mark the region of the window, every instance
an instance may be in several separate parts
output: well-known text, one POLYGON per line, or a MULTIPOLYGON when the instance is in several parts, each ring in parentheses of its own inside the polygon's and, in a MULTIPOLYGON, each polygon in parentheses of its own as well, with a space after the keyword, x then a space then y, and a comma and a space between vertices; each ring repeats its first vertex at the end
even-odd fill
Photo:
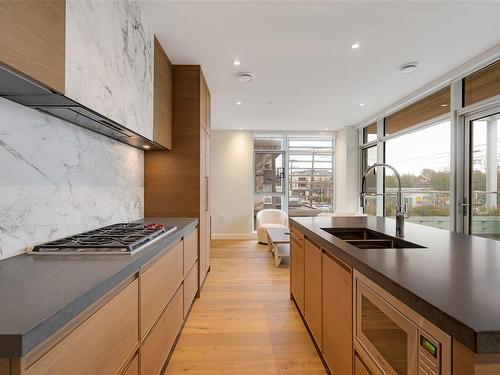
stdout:
POLYGON ((377 122, 375 122, 363 128, 363 144, 368 143, 377 139, 377 122))
MULTIPOLYGON (((377 162, 377 146, 375 145, 370 147, 362 149, 362 168, 364 174, 368 169, 370 167, 377 162)), ((377 188, 376 173, 381 171, 374 170, 366 176, 365 183, 365 191, 369 193, 377 193, 377 188)), ((376 215, 377 209, 377 196, 367 196, 363 199, 365 199, 364 213, 371 215, 376 215)))
POLYGON ((254 228, 257 213, 263 209, 273 208, 288 211, 289 216, 314 216, 321 212, 333 212, 333 187, 334 139, 330 137, 317 137, 255 136, 254 141, 254 206, 253 210, 254 220, 254 228))
POLYGON ((289 196, 288 206, 289 216, 315 216, 321 212, 333 212, 333 139, 289 139, 289 196))
MULTIPOLYGON (((401 176, 404 200, 407 206, 409 216, 408 221, 450 230, 450 163, 451 159, 450 146, 451 141, 450 134, 450 121, 445 121, 438 124, 388 139, 385 143, 385 160, 387 164, 394 166, 401 176)), ((395 217, 395 194, 397 190, 397 179, 389 169, 385 169, 385 192, 394 194, 385 197, 385 216, 395 217)))

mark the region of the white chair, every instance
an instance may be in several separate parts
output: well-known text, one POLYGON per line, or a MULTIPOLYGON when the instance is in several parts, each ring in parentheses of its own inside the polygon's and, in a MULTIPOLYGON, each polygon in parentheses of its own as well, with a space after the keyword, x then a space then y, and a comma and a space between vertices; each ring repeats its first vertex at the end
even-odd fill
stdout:
POLYGON ((288 217, 287 213, 281 210, 277 209, 265 209, 258 212, 256 216, 256 226, 257 236, 259 243, 266 244, 268 243, 268 241, 266 229, 271 228, 288 228, 288 217))
POLYGON ((336 210, 336 211, 332 213, 328 212, 323 212, 318 214, 317 216, 320 217, 365 217, 368 215, 366 214, 353 211, 348 211, 336 210))

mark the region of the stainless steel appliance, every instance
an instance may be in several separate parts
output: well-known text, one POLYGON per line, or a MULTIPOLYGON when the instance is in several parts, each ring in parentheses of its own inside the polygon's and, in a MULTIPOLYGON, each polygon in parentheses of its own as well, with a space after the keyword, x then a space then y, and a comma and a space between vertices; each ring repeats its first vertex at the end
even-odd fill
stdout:
POLYGON ((450 356, 451 346, 448 336, 443 336, 432 328, 433 334, 430 334, 431 324, 427 322, 425 328, 421 326, 424 320, 414 312, 415 317, 410 318, 405 312, 409 312, 409 308, 391 296, 389 303, 387 298, 367 285, 368 281, 355 277, 355 301, 354 320, 355 348, 381 374, 394 375, 450 375, 450 356))
POLYGON ((100 254, 132 254, 136 253, 152 243, 177 230, 176 226, 165 226, 162 224, 151 223, 147 224, 141 223, 119 223, 76 235, 35 246, 30 254, 37 255, 63 255, 100 254))

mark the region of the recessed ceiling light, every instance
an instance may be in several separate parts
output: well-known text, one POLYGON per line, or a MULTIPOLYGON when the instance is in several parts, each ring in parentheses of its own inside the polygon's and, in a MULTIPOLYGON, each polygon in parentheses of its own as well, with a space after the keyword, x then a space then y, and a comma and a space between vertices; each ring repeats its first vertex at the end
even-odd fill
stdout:
POLYGON ((232 63, 234 66, 238 66, 242 63, 238 60, 233 60, 232 63))
POLYGON ((236 104, 237 105, 239 106, 243 104, 242 103, 241 101, 237 101, 236 104))
POLYGON ((151 148, 150 147, 149 145, 143 145, 143 148, 147 150, 151 148))
POLYGON ((326 128, 323 130, 327 131, 330 129, 328 128, 326 128))
POLYGON ((356 42, 357 43, 353 43, 351 46, 352 49, 358 49, 360 46, 360 44, 356 42))
POLYGON ((365 106, 365 103, 363 102, 359 104, 361 107, 365 106))
POLYGON ((239 127, 239 130, 242 130, 243 128, 244 127, 239 127))
POLYGON ((418 67, 418 63, 416 62, 411 62, 404 64, 400 67, 400 71, 404 74, 408 74, 414 72, 418 67))

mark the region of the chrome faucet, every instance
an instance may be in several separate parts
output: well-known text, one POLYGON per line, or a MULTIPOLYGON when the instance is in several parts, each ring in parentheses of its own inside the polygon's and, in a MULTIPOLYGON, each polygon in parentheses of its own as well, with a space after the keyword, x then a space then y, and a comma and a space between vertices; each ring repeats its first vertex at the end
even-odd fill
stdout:
POLYGON ((364 193, 366 176, 374 169, 378 167, 382 167, 389 168, 393 171, 397 179, 398 185, 398 190, 396 194, 396 237, 404 237, 404 220, 406 216, 406 206, 402 200, 402 187, 401 178, 397 170, 392 166, 388 164, 382 163, 376 163, 367 169, 362 178, 361 190, 360 197, 360 206, 363 207, 365 206, 365 201, 364 197, 366 196, 391 195, 387 193, 364 193))

